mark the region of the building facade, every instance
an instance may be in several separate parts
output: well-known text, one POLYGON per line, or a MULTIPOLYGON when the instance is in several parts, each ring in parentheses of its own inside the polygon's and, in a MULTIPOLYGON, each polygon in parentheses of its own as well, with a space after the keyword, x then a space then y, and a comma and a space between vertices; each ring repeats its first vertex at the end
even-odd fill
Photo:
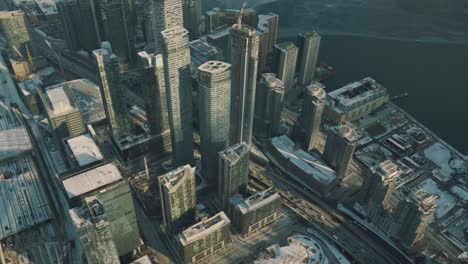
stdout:
POLYGON ((281 79, 283 82, 285 87, 286 93, 289 93, 293 87, 294 83, 294 78, 297 60, 298 52, 298 48, 291 42, 283 42, 275 45, 274 58, 274 70, 280 80, 281 79))
POLYGON ((325 87, 322 83, 314 82, 305 88, 305 92, 301 117, 302 124, 304 128, 305 133, 305 137, 304 148, 308 151, 310 151, 316 147, 318 142, 318 139, 320 135, 320 130, 322 117, 325 105, 326 96, 325 87))
POLYGON ((127 114, 127 109, 123 90, 120 81, 119 59, 112 51, 110 43, 104 42, 101 49, 94 50, 93 53, 98 65, 100 78, 100 85, 101 93, 104 103, 104 110, 105 110, 111 132, 114 136, 118 137, 128 133, 129 125, 127 114))
POLYGON ((336 171, 337 176, 339 181, 343 179, 347 175, 348 171, 357 143, 358 138, 355 130, 347 125, 338 125, 340 126, 333 127, 329 130, 325 146, 324 153, 324 157, 325 161, 333 167, 336 171))
POLYGON ((273 222, 281 216, 281 197, 277 192, 270 188, 271 189, 256 193, 246 198, 242 197, 242 195, 238 194, 233 195, 230 199, 231 205, 230 213, 229 214, 232 224, 237 231, 244 236, 252 233, 273 222))
POLYGON ((255 135, 265 138, 275 137, 279 133, 281 114, 283 109, 284 97, 284 84, 281 80, 277 79, 275 74, 271 73, 264 73, 258 83, 256 93, 255 111, 254 130, 255 135))
POLYGON ((180 167, 164 175, 158 177, 161 200, 161 206, 163 213, 163 220, 167 231, 172 232, 176 232, 180 230, 180 228, 193 224, 195 220, 196 194, 195 169, 188 165, 180 167))
POLYGON ((203 4, 203 0, 184 0, 183 9, 184 26, 189 32, 191 36, 197 37, 203 34, 205 27, 204 23, 203 4))
POLYGON ((240 20, 238 23, 233 25, 231 29, 229 38, 232 68, 231 123, 231 145, 244 142, 250 145, 252 136, 254 110, 258 64, 259 42, 258 36, 253 28, 247 25, 243 25, 240 20))
POLYGON ((297 70, 299 74, 298 83, 301 85, 305 85, 309 84, 313 80, 315 73, 316 66, 318 58, 321 36, 317 32, 313 31, 314 32, 299 33, 297 39, 299 50, 298 61, 297 66, 297 70))
POLYGON ((220 251, 230 244, 232 240, 230 234, 230 220, 223 211, 209 218, 204 220, 186 229, 177 235, 176 239, 180 248, 181 256, 183 263, 201 263, 209 257, 220 251))
POLYGON ((25 58, 27 56, 26 47, 31 42, 31 37, 26 19, 25 13, 22 11, 16 10, 18 11, 0 11, 0 32, 7 42, 10 47, 18 49, 22 54, 25 58))
POLYGON ((258 16, 259 20, 258 25, 259 30, 268 32, 268 44, 266 47, 267 53, 272 53, 274 49, 274 45, 276 44, 278 28, 279 18, 280 17, 276 14, 272 13, 268 13, 266 14, 261 14, 258 16))
POLYGON ((218 172, 218 163, 212 162, 218 158, 218 152, 227 148, 229 144, 230 128, 231 86, 231 65, 227 63, 218 61, 210 61, 198 67, 198 81, 199 85, 198 89, 199 99, 200 142, 202 165, 202 175, 210 180, 216 181, 218 172))
POLYGON ((231 196, 238 192, 244 193, 247 188, 249 165, 250 147, 245 143, 241 143, 227 148, 219 153, 219 171, 218 176, 219 178, 217 183, 218 195, 222 209, 228 211, 229 209, 229 200, 231 196))
POLYGON ((176 166, 181 166, 192 163, 193 157, 193 145, 192 141, 193 137, 192 114, 192 90, 190 70, 190 55, 188 31, 181 27, 175 27, 161 32, 163 39, 163 49, 164 47, 163 59, 165 67, 166 90, 169 118, 169 123, 171 131, 172 148, 176 166))

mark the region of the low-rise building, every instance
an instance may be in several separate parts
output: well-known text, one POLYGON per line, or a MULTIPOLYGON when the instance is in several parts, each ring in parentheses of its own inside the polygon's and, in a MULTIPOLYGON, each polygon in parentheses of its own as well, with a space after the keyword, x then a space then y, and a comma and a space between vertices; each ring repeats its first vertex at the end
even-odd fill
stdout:
POLYGON ((75 167, 80 168, 89 167, 97 164, 103 161, 104 157, 90 134, 85 134, 77 137, 71 138, 66 140, 65 143, 67 156, 70 162, 75 167))
POLYGON ((230 220, 223 211, 209 218, 204 220, 186 229, 177 235, 176 239, 180 247, 181 256, 183 263, 199 263, 205 260, 209 257, 217 253, 231 243, 230 228, 230 220))
POLYGON ((245 198, 240 194, 235 194, 230 198, 231 206, 229 215, 235 229, 242 235, 248 235, 267 225, 272 223, 281 216, 281 199, 278 193, 271 188, 270 189, 256 193, 246 198, 245 198))

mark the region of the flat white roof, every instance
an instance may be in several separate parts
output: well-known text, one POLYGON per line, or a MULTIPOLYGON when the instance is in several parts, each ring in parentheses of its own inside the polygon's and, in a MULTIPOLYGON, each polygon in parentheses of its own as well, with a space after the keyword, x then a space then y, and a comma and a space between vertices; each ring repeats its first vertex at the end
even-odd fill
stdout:
POLYGON ((7 158, 16 156, 28 151, 32 151, 32 146, 27 130, 23 127, 19 127, 11 129, 0 131, 0 161, 7 158))
POLYGON ((122 179, 122 175, 116 166, 112 162, 107 164, 103 165, 73 176, 66 179, 62 181, 67 194, 70 199, 81 195, 98 189, 109 184, 116 182, 122 179))
POLYGON ((72 103, 69 98, 65 92, 63 87, 59 86, 60 87, 54 87, 46 90, 46 93, 49 100, 51 104, 53 112, 57 115, 71 111, 75 109, 72 104, 72 103))
POLYGON ((96 144, 92 138, 90 134, 86 134, 74 138, 68 139, 67 143, 71 151, 79 166, 82 167, 90 164, 95 162, 103 160, 103 156, 99 148, 96 144))

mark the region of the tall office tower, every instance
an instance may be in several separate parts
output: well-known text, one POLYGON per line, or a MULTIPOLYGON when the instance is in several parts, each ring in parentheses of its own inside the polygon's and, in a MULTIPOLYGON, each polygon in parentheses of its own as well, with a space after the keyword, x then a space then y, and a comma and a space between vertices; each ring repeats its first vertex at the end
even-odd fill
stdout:
POLYGON ((27 57, 26 46, 30 44, 31 38, 24 11, 0 11, 0 32, 7 42, 10 47, 18 49, 22 53, 23 57, 27 57))
POLYGON ((424 237, 425 230, 432 219, 437 208, 436 201, 438 197, 437 196, 426 192, 422 190, 418 190, 414 194, 410 194, 408 198, 400 201, 394 213, 394 218, 395 218, 392 229, 399 230, 392 236, 399 238, 406 246, 410 247, 417 241, 424 237))
POLYGON ((157 54, 161 54, 163 51, 163 37, 161 37, 161 33, 166 30, 176 27, 184 27, 183 4, 183 0, 146 0, 147 15, 148 23, 147 43, 149 44, 149 49, 157 54))
POLYGON ((229 211, 229 200, 232 195, 238 192, 245 192, 247 188, 249 165, 249 159, 250 147, 245 143, 241 143, 227 148, 219 153, 219 163, 218 184, 217 188, 221 206, 225 211, 229 211))
POLYGON ((154 135, 160 134, 170 129, 169 125, 167 103, 166 89, 164 71, 163 59, 162 55, 157 55, 149 54, 146 52, 140 52, 138 54, 143 71, 144 94, 145 108, 151 133, 154 135))
POLYGON ((315 82, 305 87, 305 93, 303 101, 303 106, 301 116, 301 121, 305 131, 305 137, 304 148, 308 151, 310 151, 316 147, 318 142, 318 139, 320 135, 320 129, 322 117, 325 105, 326 96, 325 87, 322 83, 315 82))
POLYGON ((258 30, 256 32, 258 36, 259 40, 259 44, 258 65, 258 74, 263 74, 266 70, 267 64, 269 56, 268 51, 268 31, 264 31, 258 30))
MULTIPOLYGON (((81 208, 89 204, 93 205, 95 200, 99 201, 106 215, 111 228, 112 238, 119 256, 127 256, 140 246, 140 236, 130 186, 123 178, 119 170, 114 163, 108 163, 71 176, 62 180, 65 192, 68 197, 69 205, 75 207, 81 208)), ((99 210, 94 212, 99 214, 99 210)))
POLYGON ((181 166, 192 163, 193 155, 193 145, 192 141, 193 137, 192 116, 192 93, 190 69, 190 53, 188 37, 188 31, 181 27, 175 27, 161 32, 163 39, 163 47, 164 51, 163 56, 165 68, 166 90, 168 104, 169 122, 171 129, 172 148, 176 166, 181 166))
POLYGON ((72 91, 71 91, 66 82, 46 88, 44 93, 40 90, 37 92, 40 98, 48 120, 54 132, 56 139, 60 142, 67 138, 76 137, 82 134, 86 131, 81 112, 80 107, 72 91))
POLYGON ((205 25, 204 24, 204 16, 203 11, 202 0, 184 0, 183 11, 184 26, 189 32, 191 36, 197 37, 203 34, 205 25))
POLYGON ((56 2, 57 11, 61 21, 63 29, 64 38, 68 49, 71 50, 79 50, 80 48, 79 41, 78 36, 79 38, 78 32, 79 28, 78 21, 81 20, 79 12, 78 2, 75 0, 62 0, 56 2))
POLYGON ((283 108, 284 94, 284 85, 282 81, 276 78, 276 75, 272 73, 264 73, 259 81, 257 85, 255 108, 254 133, 260 137, 269 138, 277 136, 279 131, 281 114, 283 108))
POLYGON ((368 196, 369 200, 369 215, 372 220, 377 223, 383 220, 379 217, 385 214, 385 212, 390 212, 391 207, 390 200, 395 189, 396 181, 400 175, 400 170, 399 172, 398 166, 391 161, 387 160, 379 164, 379 165, 372 169, 372 173, 369 185, 369 192, 368 196))
POLYGON ((218 157, 218 153, 229 146, 230 127, 231 87, 231 65, 227 63, 218 61, 209 61, 202 65, 198 68, 199 98, 200 142, 202 165, 202 175, 213 181, 217 181, 218 165, 215 161, 218 157))
POLYGON ((135 35, 136 25, 135 2, 134 0, 96 0, 99 12, 98 15, 98 19, 102 29, 101 35, 103 40, 110 42, 113 48, 115 55, 119 58, 120 68, 124 71, 129 64, 133 64, 135 61, 135 35))
POLYGON ((305 33, 299 33, 298 38, 299 54, 298 59, 299 85, 306 85, 310 83, 314 78, 315 70, 317 62, 321 37, 317 32, 309 32, 305 33))
POLYGON ((274 45, 276 44, 278 27, 279 16, 276 14, 272 13, 269 13, 265 14, 260 14, 258 17, 259 20, 258 25, 259 30, 264 31, 268 31, 268 38, 267 53, 272 53, 274 49, 274 45))
POLYGON ((332 127, 328 133, 328 136, 326 141, 324 153, 324 157, 325 161, 331 165, 336 171, 337 176, 339 180, 342 180, 346 175, 353 156, 353 154, 357 144, 357 135, 354 129, 351 128, 347 125, 343 124, 335 127, 332 127))
POLYGON ((196 191, 195 168, 192 168, 189 164, 174 170, 164 175, 158 177, 161 200, 161 206, 163 214, 163 218, 164 224, 169 232, 177 232, 180 228, 191 225, 195 221, 196 191))
POLYGON ((256 86, 259 46, 259 39, 254 29, 247 25, 242 24, 239 16, 238 22, 232 26, 229 38, 232 69, 231 124, 231 145, 243 142, 250 144, 252 136, 256 86))
POLYGON ((278 78, 284 82, 286 93, 290 92, 294 83, 294 77, 297 60, 298 52, 298 48, 291 42, 283 42, 275 45, 274 59, 274 70, 277 74, 278 78))
POLYGON ((129 124, 127 118, 127 110, 124 94, 120 81, 119 60, 117 56, 112 51, 112 49, 109 42, 102 42, 102 48, 93 51, 94 57, 96 58, 99 69, 101 94, 104 101, 104 107, 108 120, 112 134, 117 137, 126 134, 129 129, 129 124))

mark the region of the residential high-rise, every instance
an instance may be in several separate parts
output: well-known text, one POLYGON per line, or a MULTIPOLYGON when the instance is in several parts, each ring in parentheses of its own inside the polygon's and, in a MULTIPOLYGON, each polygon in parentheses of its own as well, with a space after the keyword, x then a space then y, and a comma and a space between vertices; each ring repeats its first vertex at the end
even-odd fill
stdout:
POLYGON ((189 226, 193 224, 195 220, 196 192, 195 167, 193 168, 189 165, 180 167, 164 175, 158 177, 161 200, 161 206, 163 214, 163 218, 164 224, 169 232, 176 232, 180 230, 180 228, 189 226))
POLYGON ((203 8, 202 4, 203 0, 184 0, 183 9, 184 28, 188 30, 191 36, 197 37, 203 34, 205 25, 204 24, 204 19, 203 8))
POLYGON ((398 166, 391 161, 388 160, 381 163, 375 168, 373 169, 370 181, 369 188, 369 216, 373 221, 377 223, 382 221, 381 217, 386 213, 390 212, 391 207, 390 202, 393 192, 396 186, 396 182, 400 174, 398 166))
POLYGON ((176 240, 179 246, 179 251, 182 259, 179 263, 204 263, 204 261, 226 247, 226 246, 230 244, 232 240, 230 234, 230 221, 224 212, 221 212, 207 219, 203 220, 184 230, 176 236, 176 240))
POLYGON ((27 54, 26 49, 26 45, 30 45, 31 37, 26 19, 25 13, 22 11, 16 10, 18 11, 0 11, 0 32, 7 42, 9 46, 18 49, 25 58, 27 54))
POLYGON ((199 96, 200 141, 202 168, 202 175, 211 181, 216 181, 218 172, 218 164, 213 161, 218 159, 218 153, 229 146, 230 126, 231 86, 231 65, 227 63, 218 61, 209 61, 202 65, 198 69, 198 80, 199 86, 198 90, 199 96))
POLYGON ((136 55, 135 52, 135 39, 136 23, 135 0, 95 0, 97 7, 97 15, 99 24, 102 28, 101 35, 102 40, 110 42, 113 48, 114 53, 119 59, 120 66, 121 70, 125 70, 128 64, 134 64, 136 55))
POLYGON ((357 135, 354 129, 345 124, 341 124, 341 125, 330 128, 325 145, 324 156, 325 161, 336 170, 336 173, 339 180, 340 181, 345 177, 348 171, 357 143, 357 135))
POLYGON ((239 18, 238 23, 234 24, 231 29, 229 38, 232 69, 231 124, 231 145, 242 142, 251 143, 253 124, 255 98, 259 47, 259 39, 254 29, 247 25, 242 24, 239 18))
POLYGON ((293 87, 296 64, 297 63, 298 49, 292 42, 283 42, 275 45, 274 60, 274 70, 277 74, 278 78, 284 82, 286 93, 289 93, 293 87))
POLYGON ((163 45, 164 51, 163 56, 165 68, 166 89, 166 93, 168 104, 169 122, 171 129, 172 148, 176 166, 181 166, 192 163, 193 155, 193 145, 192 141, 193 137, 192 114, 192 91, 190 69, 190 51, 189 46, 188 31, 181 27, 176 27, 162 31, 163 45))
POLYGON ((221 206, 224 210, 229 211, 229 200, 232 195, 238 192, 245 192, 247 188, 249 165, 250 146, 245 143, 241 143, 227 148, 219 153, 219 163, 218 184, 217 188, 221 206))
POLYGON ((298 68, 299 77, 298 81, 300 85, 306 85, 310 83, 314 78, 315 70, 317 62, 321 37, 318 33, 314 31, 315 32, 299 33, 298 36, 298 41, 299 53, 297 66, 298 68))
POLYGON ((320 135, 320 129, 322 117, 325 105, 326 96, 325 87, 322 83, 315 82, 305 87, 305 93, 303 101, 303 105, 301 117, 301 121, 305 131, 305 139, 304 146, 307 151, 310 151, 316 147, 318 142, 318 139, 320 135))
POLYGON ((161 54, 163 51, 163 38, 161 35, 162 32, 169 29, 177 27, 184 27, 183 4, 183 0, 146 0, 146 9, 148 22, 147 25, 148 29, 147 36, 147 44, 149 44, 148 49, 157 54, 161 54))
POLYGON ((101 93, 104 103, 104 107, 108 120, 111 132, 115 136, 120 136, 125 134, 128 132, 129 126, 127 115, 127 108, 123 94, 124 94, 120 81, 119 59, 112 51, 110 43, 104 42, 101 49, 94 50, 93 53, 99 68, 101 93))
POLYGON ((45 93, 39 90, 38 93, 49 122, 54 132, 56 139, 60 142, 65 139, 78 136, 82 134, 86 131, 81 112, 80 107, 75 98, 72 91, 71 91, 66 82, 46 88, 45 93))
POLYGON ((281 113, 283 108, 284 94, 284 85, 282 81, 276 78, 276 75, 272 73, 264 73, 258 83, 256 93, 255 111, 254 130, 254 134, 255 134, 261 137, 268 138, 274 137, 278 134, 280 125, 281 113))

